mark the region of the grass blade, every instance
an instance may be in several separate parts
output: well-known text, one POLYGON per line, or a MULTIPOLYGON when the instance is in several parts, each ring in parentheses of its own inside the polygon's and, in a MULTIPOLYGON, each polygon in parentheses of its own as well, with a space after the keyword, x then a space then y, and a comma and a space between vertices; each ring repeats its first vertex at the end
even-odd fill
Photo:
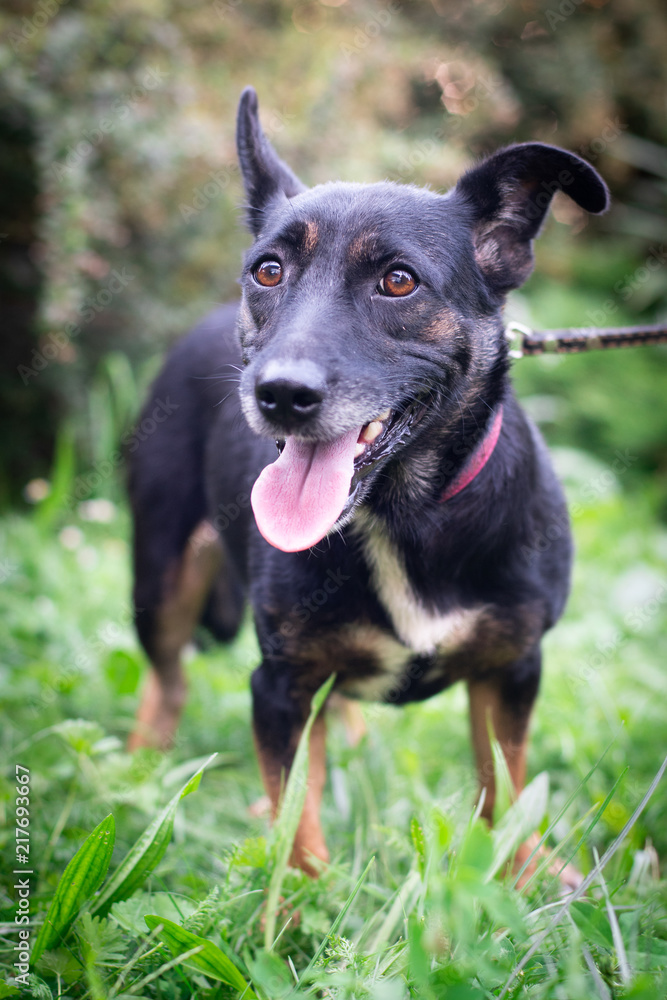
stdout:
POLYGON ((106 875, 114 846, 115 828, 113 816, 109 814, 90 834, 68 864, 59 882, 45 920, 40 930, 32 952, 32 962, 36 963, 44 951, 55 945, 67 931, 76 918, 84 902, 90 898, 101 884, 106 875))
POLYGON ((146 915, 144 919, 148 927, 169 949, 175 957, 190 952, 189 956, 183 959, 183 965, 234 988, 248 1000, 257 1000, 256 995, 231 959, 214 943, 187 930, 168 919, 154 915, 146 915), (193 949, 200 949, 195 954, 193 949))
POLYGON ((62 425, 57 435, 55 453, 50 475, 51 487, 49 494, 39 505, 35 514, 35 519, 40 528, 49 529, 57 513, 70 493, 76 472, 75 430, 73 424, 69 421, 62 425))
POLYGON ((619 848, 647 805, 660 782, 667 768, 667 756, 642 799, 618 835, 606 851, 602 858, 578 887, 572 892, 558 909, 546 928, 542 931, 514 969, 499 996, 499 1000, 504 1000, 508 993, 513 983, 542 945, 548 936, 555 928, 574 902, 584 894, 619 848))
MULTIPOLYGON (((631 981, 632 975, 622 934, 615 909, 612 905, 605 879, 601 871, 599 871, 599 880, 603 893, 614 944, 617 954, 619 969, 623 983, 626 987, 631 981)), ((600 862, 597 850, 593 850, 597 868, 599 868, 600 862)))
MULTIPOLYGON (((586 786, 589 780, 599 767, 616 740, 615 736, 607 746, 597 761, 570 794, 555 816, 529 856, 516 874, 511 887, 516 888, 524 873, 543 846, 548 840, 551 834, 576 798, 581 790, 586 786)), ((582 836, 576 846, 563 863, 563 868, 574 858, 598 819, 594 819, 582 836)), ((543 863, 537 866, 534 872, 523 885, 522 892, 524 892, 546 865, 550 864, 550 859, 546 858, 543 863)), ((569 836, 561 841, 557 846, 554 853, 560 857, 563 846, 569 840, 569 836)), ((619 778, 613 788, 618 784, 619 778)))
POLYGON ((352 904, 363 884, 371 868, 375 861, 375 857, 372 857, 361 875, 352 890, 341 910, 322 940, 315 954, 304 971, 299 982, 303 982, 317 963, 331 937, 337 933, 345 918, 352 904))
POLYGON ((267 894, 265 935, 264 940, 266 950, 271 951, 274 943, 277 914, 280 891, 287 867, 290 854, 306 798, 309 763, 309 740, 312 727, 330 691, 335 679, 335 673, 318 689, 312 701, 310 714, 301 735, 283 797, 279 813, 273 828, 272 841, 273 869, 267 894))
POLYGON ((395 893, 390 908, 370 943, 366 947, 370 954, 379 953, 387 944, 395 930, 398 923, 411 913, 419 894, 421 878, 417 871, 411 871, 395 893))
POLYGON ((487 726, 493 759, 495 788, 496 793, 493 814, 493 823, 495 827, 517 799, 517 794, 511 778, 506 758, 499 742, 495 736, 491 719, 491 714, 489 709, 487 720, 487 726))
MULTIPOLYGON (((183 953, 180 953, 169 961, 162 964, 159 968, 148 974, 137 982, 131 984, 132 993, 121 994, 117 996, 114 994, 109 994, 110 997, 115 996, 117 1000, 135 1000, 138 995, 138 991, 142 990, 145 986, 164 977, 172 968, 179 967, 187 964, 187 960, 194 954, 198 954, 201 950, 199 946, 183 953)), ((160 950, 159 943, 156 950, 160 950)), ((148 998, 141 998, 141 1000, 148 1000, 148 998)))
POLYGON ((585 961, 595 985, 600 1000, 612 1000, 611 994, 604 983, 596 966, 589 948, 584 944, 582 944, 582 953, 585 961))
POLYGON ((586 841, 589 835, 603 815, 626 774, 629 769, 626 767, 614 782, 606 797, 596 811, 584 830, 575 846, 570 852, 563 862, 561 871, 575 858, 580 848, 586 841))
POLYGON ((174 819, 179 802, 198 788, 203 772, 217 754, 213 754, 174 796, 167 805, 149 825, 130 850, 118 867, 91 909, 92 915, 105 915, 113 904, 129 897, 136 890, 164 856, 172 835, 174 819))

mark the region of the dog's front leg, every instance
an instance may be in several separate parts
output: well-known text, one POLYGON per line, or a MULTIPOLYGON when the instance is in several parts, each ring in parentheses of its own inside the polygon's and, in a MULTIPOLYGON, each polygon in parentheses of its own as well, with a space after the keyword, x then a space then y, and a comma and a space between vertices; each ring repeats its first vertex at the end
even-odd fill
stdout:
MULTIPOLYGON (((307 712, 287 689, 288 667, 275 667, 265 664, 256 670, 252 678, 254 736, 263 782, 271 803, 272 821, 276 818, 281 798, 304 726, 307 712)), ((309 744, 309 767, 305 803, 296 834, 290 863, 315 878, 319 873, 319 862, 328 862, 329 856, 320 822, 320 808, 326 776, 325 749, 326 726, 323 710, 312 726, 309 744)))
POLYGON ((527 735, 530 715, 539 679, 539 659, 535 671, 529 671, 532 675, 530 682, 519 684, 509 682, 506 675, 489 677, 468 682, 472 739, 481 791, 485 794, 480 815, 492 824, 496 795, 495 769, 489 731, 489 726, 502 748, 515 794, 519 795, 525 784, 527 735))
MULTIPOLYGON (((468 681, 472 737, 481 791, 485 793, 481 814, 488 823, 492 824, 496 793, 495 769, 489 733, 489 723, 501 747, 516 797, 520 794, 525 784, 527 739, 530 716, 539 684, 541 660, 539 650, 501 674, 487 676, 484 680, 468 681)), ((573 865, 565 865, 554 855, 550 861, 549 870, 552 875, 557 875, 565 888, 575 888, 581 881, 581 875, 573 865)), ((514 859, 514 871, 520 871, 540 840, 536 832, 518 847, 514 859)), ((519 885, 524 885, 535 871, 537 859, 533 859, 520 878, 519 885)), ((542 849, 538 852, 537 861, 548 853, 542 849)))

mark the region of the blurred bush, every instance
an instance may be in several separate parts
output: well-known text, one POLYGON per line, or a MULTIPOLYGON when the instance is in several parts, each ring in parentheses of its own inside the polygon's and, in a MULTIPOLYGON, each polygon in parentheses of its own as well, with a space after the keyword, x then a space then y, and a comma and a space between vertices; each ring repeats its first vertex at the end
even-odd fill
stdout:
MULTIPOLYGON (((3 459, 0 501, 14 501, 28 478, 49 472, 58 427, 65 425, 74 438, 77 466, 84 471, 101 458, 100 434, 113 450, 165 346, 215 303, 234 295, 241 250, 248 242, 237 221, 241 195, 233 145, 233 123, 238 94, 247 82, 258 88, 266 130, 284 156, 310 184, 334 178, 370 181, 386 177, 445 189, 475 157, 514 140, 538 139, 569 147, 592 160, 612 186, 616 207, 602 220, 589 221, 565 198, 557 200, 539 251, 538 272, 511 305, 512 313, 543 326, 597 325, 666 319, 667 132, 665 118, 667 18, 662 0, 541 0, 456 2, 452 0, 324 0, 294 4, 278 0, 217 0, 199 5, 179 0, 87 0, 6 0, 0 15, 0 256, 4 322, 0 353, 0 447, 3 459), (131 362, 121 378, 118 357, 131 362)), ((639 350, 614 357, 569 358, 557 364, 524 361, 517 372, 523 394, 542 399, 542 415, 558 441, 591 449, 610 462, 615 447, 629 447, 639 456, 628 476, 662 476, 661 496, 667 496, 667 416, 663 402, 666 352, 639 350)))

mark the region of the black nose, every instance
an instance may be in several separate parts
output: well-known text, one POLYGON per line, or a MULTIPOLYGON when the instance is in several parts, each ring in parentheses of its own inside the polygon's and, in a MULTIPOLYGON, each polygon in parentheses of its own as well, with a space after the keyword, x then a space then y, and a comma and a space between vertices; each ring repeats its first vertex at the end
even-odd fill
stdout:
POLYGON ((263 415, 274 423, 288 427, 311 418, 319 411, 324 397, 324 374, 313 364, 300 363, 298 366, 270 365, 257 381, 255 391, 258 406, 263 415))

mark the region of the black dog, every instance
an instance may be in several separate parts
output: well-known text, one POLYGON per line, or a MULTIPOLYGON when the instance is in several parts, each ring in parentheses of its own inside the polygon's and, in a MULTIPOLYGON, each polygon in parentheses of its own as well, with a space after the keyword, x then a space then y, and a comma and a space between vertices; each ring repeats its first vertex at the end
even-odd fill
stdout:
MULTIPOLYGON (((240 100, 237 140, 254 244, 246 255, 241 305, 223 306, 174 348, 154 386, 153 399, 169 400, 173 412, 133 454, 130 495, 135 519, 135 596, 139 635, 153 665, 133 741, 169 744, 185 696, 179 653, 200 619, 222 639, 236 634, 247 594, 252 605, 263 658, 252 679, 255 736, 263 778, 274 810, 314 693, 334 670, 339 693, 399 704, 428 697, 460 679, 469 687, 473 742, 489 821, 494 805, 493 763, 486 722, 489 714, 518 792, 524 786, 526 730, 539 683, 541 638, 564 610, 572 555, 564 500, 541 438, 515 400, 508 377, 508 352, 501 312, 505 293, 523 283, 533 267, 532 246, 555 190, 562 190, 589 213, 607 209, 608 191, 593 167, 567 151, 535 142, 502 149, 466 174, 448 195, 386 182, 370 185, 331 183, 308 190, 278 158, 260 129, 255 92, 248 88, 240 100), (537 542, 555 535, 546 549, 537 542)), ((313 727, 309 789, 292 858, 309 872, 328 856, 318 817, 324 779, 324 721, 313 727)))

